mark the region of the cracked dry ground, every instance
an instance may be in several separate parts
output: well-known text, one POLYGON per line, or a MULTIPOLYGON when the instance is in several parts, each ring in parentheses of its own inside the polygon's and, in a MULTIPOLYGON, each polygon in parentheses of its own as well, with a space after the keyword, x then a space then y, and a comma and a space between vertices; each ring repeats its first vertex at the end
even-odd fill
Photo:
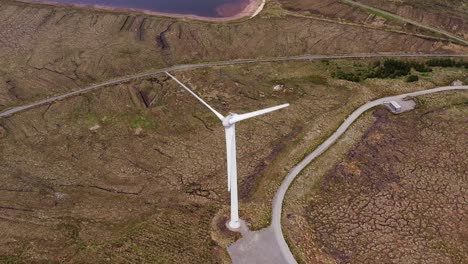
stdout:
POLYGON ((213 23, 158 17, 135 13, 110 12, 34 4, 27 4, 9 0, 1 0, 0 5, 0 94, 0 110, 74 90, 89 84, 95 83, 126 75, 174 65, 176 64, 248 58, 290 56, 308 54, 318 54, 399 53, 467 53, 467 48, 431 38, 415 36, 411 30, 407 33, 390 31, 380 27, 370 28, 360 24, 361 20, 353 26, 331 21, 323 21, 289 15, 276 14, 269 4, 261 15, 251 20, 226 23, 213 23))
POLYGON ((468 179, 467 142, 468 92, 448 93, 449 103, 437 95, 431 95, 419 100, 419 110, 395 116, 382 109, 374 111, 375 121, 357 144, 349 151, 344 160, 335 165, 305 196, 307 200, 299 213, 288 214, 287 226, 292 229, 289 236, 305 263, 325 262, 348 263, 468 263, 468 179))

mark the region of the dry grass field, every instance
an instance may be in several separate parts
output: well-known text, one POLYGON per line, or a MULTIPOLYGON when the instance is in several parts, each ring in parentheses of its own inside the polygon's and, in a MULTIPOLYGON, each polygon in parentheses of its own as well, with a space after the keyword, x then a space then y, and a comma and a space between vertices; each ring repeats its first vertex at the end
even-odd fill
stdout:
POLYGON ((406 17, 425 24, 440 28, 459 35, 466 38, 468 37, 468 0, 433 0, 429 1, 423 0, 381 1, 383 0, 360 0, 360 2, 406 17))
MULTIPOLYGON (((468 36, 468 1, 464 0, 438 0, 434 1, 418 0, 405 0, 401 1, 385 0, 359 0, 358 2, 396 14, 430 26, 438 28, 466 37, 468 36)), ((329 18, 372 26, 418 31, 425 34, 432 34, 428 32, 414 27, 386 16, 386 15, 373 12, 352 6, 339 0, 278 0, 285 9, 298 13, 308 14, 314 16, 329 18)))
POLYGON ((323 1, 317 0, 279 0, 281 6, 287 10, 294 12, 319 16, 327 18, 369 25, 382 26, 392 26, 397 28, 402 25, 399 25, 393 21, 386 21, 379 17, 374 16, 359 8, 351 6, 338 0, 327 0, 323 1))
POLYGON ((383 28, 370 28, 361 24, 353 25, 339 23, 335 20, 323 21, 289 15, 274 1, 270 1, 263 13, 254 19, 225 23, 214 23, 149 16, 139 13, 110 12, 35 4, 26 4, 10 0, 1 0, 0 5, 0 19, 3 23, 0 32, 0 110, 70 91, 86 85, 134 73, 147 71, 177 64, 247 58, 286 56, 308 54, 341 54, 402 52, 407 53, 467 53, 468 49, 444 41, 415 36, 412 32, 397 32, 383 28))
MULTIPOLYGON (((217 119, 165 75, 151 77, 105 88, 40 107, 0 120, 0 263, 221 263, 230 262, 224 246, 238 237, 224 228, 229 203, 226 184, 224 132, 217 119)), ((223 23, 214 23, 149 16, 144 14, 105 11, 22 3, 11 0, 1 0, 0 9, 0 111, 110 79, 184 63, 310 54, 403 53, 467 53, 467 48, 442 40, 414 35, 416 31, 406 28, 343 23, 337 18, 327 21, 289 14, 275 1, 270 1, 262 14, 254 19, 223 23)), ((375 61, 325 61, 268 63, 201 69, 173 73, 224 114, 233 111, 240 113, 287 102, 293 105, 286 110, 240 124, 238 128, 241 215, 255 230, 269 224, 271 199, 286 172, 319 143, 355 108, 373 98, 447 84, 456 79, 467 80, 466 70, 454 68, 437 69, 421 76, 418 83, 406 83, 403 77, 393 80, 369 79, 358 83, 332 78, 335 71, 363 68, 375 61)))
POLYGON ((467 263, 468 244, 467 169, 466 132, 468 92, 460 91, 425 96, 417 98, 418 107, 415 111, 393 116, 384 107, 368 113, 352 127, 336 145, 306 169, 288 192, 284 226, 289 242, 298 258, 304 263, 421 263, 467 263))
MULTIPOLYGON (((218 120, 187 93, 164 75, 106 88, 41 107, 0 120, 0 236, 0 260, 9 263, 97 263, 173 263, 212 263, 229 262, 223 246, 237 237, 223 228, 229 203, 226 185, 224 131, 218 120)), ((447 84, 455 79, 467 80, 466 70, 453 68, 436 69, 416 83, 406 83, 403 78, 388 80, 370 79, 357 83, 332 78, 332 74, 338 67, 345 69, 375 63, 363 60, 353 61, 340 60, 288 63, 267 63, 202 69, 173 73, 222 113, 233 111, 240 113, 287 102, 292 106, 286 110, 240 124, 238 130, 241 214, 256 230, 269 224, 271 199, 287 170, 324 139, 353 109, 373 98, 447 84), (281 90, 272 89, 280 84, 281 90)))

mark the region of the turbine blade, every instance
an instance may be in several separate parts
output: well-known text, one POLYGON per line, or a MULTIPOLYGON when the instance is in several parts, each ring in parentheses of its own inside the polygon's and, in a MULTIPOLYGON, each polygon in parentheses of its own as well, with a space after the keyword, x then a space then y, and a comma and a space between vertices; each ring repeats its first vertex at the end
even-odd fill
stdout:
POLYGON ((208 108, 223 122, 224 116, 222 115, 213 108, 200 97, 197 95, 190 89, 181 82, 176 78, 167 72, 165 72, 166 74, 174 80, 191 94, 198 100, 208 108))
POLYGON ((281 105, 264 109, 252 112, 249 113, 236 115, 232 117, 229 121, 232 125, 233 124, 240 121, 258 116, 266 114, 280 109, 285 108, 289 106, 289 104, 284 104, 282 105, 281 105))

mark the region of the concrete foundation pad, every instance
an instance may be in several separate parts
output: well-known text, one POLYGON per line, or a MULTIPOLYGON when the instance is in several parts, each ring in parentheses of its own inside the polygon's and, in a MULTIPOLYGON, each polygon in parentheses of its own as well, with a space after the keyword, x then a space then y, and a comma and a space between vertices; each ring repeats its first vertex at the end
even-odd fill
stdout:
POLYGON ((272 227, 270 227, 257 231, 244 230, 242 234, 242 238, 227 247, 233 264, 283 264, 287 263, 282 254, 272 227))

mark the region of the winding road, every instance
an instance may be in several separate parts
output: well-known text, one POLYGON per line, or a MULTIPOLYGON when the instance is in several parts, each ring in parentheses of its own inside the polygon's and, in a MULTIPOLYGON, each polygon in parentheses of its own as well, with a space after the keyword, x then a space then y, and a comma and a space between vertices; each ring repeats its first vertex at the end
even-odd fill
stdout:
POLYGON ((434 57, 468 57, 468 55, 446 54, 359 54, 355 55, 309 55, 285 57, 268 58, 248 59, 226 61, 179 65, 145 73, 142 73, 120 78, 89 86, 61 95, 53 97, 29 104, 12 108, 0 113, 0 118, 8 116, 36 107, 52 103, 73 96, 85 93, 102 87, 124 83, 137 79, 143 78, 166 72, 170 72, 175 71, 217 66, 225 66, 243 64, 269 62, 294 61, 309 60, 332 59, 358 59, 369 58, 408 57, 406 58, 417 57, 425 58, 434 57))
POLYGON ((428 94, 453 90, 468 90, 468 86, 446 86, 404 94, 382 98, 366 103, 353 112, 331 136, 296 166, 289 173, 283 181, 275 196, 273 203, 272 220, 272 226, 275 237, 284 258, 289 264, 293 264, 297 263, 292 254, 284 238, 281 226, 281 221, 282 207, 286 192, 294 180, 303 169, 335 143, 346 131, 363 113, 372 108, 382 104, 386 101, 390 101, 401 100, 406 97, 413 97, 428 94))

